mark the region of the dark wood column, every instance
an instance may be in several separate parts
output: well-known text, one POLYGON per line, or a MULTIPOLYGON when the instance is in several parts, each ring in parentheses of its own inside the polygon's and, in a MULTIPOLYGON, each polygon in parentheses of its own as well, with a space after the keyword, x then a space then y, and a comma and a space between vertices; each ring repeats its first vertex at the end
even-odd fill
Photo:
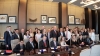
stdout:
POLYGON ((100 13, 100 8, 98 11, 97 9, 97 13, 98 17, 97 15, 98 21, 98 29, 99 39, 100 41, 100 15, 99 17, 100 13))
POLYGON ((98 17, 97 10, 92 10, 92 20, 93 24, 92 22, 92 28, 95 29, 96 34, 98 34, 98 17))
POLYGON ((68 7, 66 3, 59 2, 59 11, 58 9, 59 13, 59 27, 66 27, 67 25, 68 13, 68 7))
POLYGON ((92 18, 91 13, 91 9, 87 8, 83 9, 85 10, 85 28, 92 28, 92 18))
POLYGON ((22 29, 26 29, 26 24, 27 12, 27 0, 19 0, 19 15, 18 19, 19 17, 18 24, 18 28, 20 29, 24 28, 22 29))

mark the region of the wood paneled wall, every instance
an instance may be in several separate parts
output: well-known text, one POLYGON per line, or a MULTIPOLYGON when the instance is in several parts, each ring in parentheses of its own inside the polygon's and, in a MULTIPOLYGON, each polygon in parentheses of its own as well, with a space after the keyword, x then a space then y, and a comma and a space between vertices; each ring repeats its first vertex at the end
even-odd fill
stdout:
POLYGON ((0 14, 8 14, 8 16, 16 16, 17 18, 16 22, 17 20, 18 22, 18 8, 19 0, 0 0, 0 14))
MULTIPOLYGON (((19 0, 0 0, 0 14, 8 14, 8 16, 16 16, 17 18, 16 17, 16 21, 18 24, 18 10, 19 0)), ((3 37, 4 35, 4 31, 5 31, 7 26, 12 26, 12 30, 16 28, 17 28, 17 24, 4 24, 0 24, 0 37, 3 37)))
POLYGON ((27 7, 28 5, 27 10, 27 23, 32 23, 32 22, 29 21, 29 17, 30 18, 34 19, 37 18, 37 21, 33 23, 35 23, 41 23, 41 15, 47 15, 49 17, 56 17, 57 21, 57 25, 59 23, 58 20, 58 3, 56 2, 52 2, 40 1, 28 0, 28 4, 27 7))
POLYGON ((84 8, 71 4, 72 5, 68 5, 68 15, 75 15, 75 18, 79 18, 82 25, 83 23, 84 18, 85 20, 84 8))

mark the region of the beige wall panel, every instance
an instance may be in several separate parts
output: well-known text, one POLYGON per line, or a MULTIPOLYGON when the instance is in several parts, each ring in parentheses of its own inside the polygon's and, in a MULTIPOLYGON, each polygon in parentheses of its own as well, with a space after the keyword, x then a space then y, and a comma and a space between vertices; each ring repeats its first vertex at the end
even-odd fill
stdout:
MULTIPOLYGON (((0 14, 8 14, 8 16, 16 16, 18 19, 18 8, 19 0, 0 0, 0 14)), ((0 37, 4 35, 5 34, 3 34, 6 29, 6 26, 12 26, 12 30, 13 29, 17 28, 17 24, 0 24, 0 37)), ((16 22, 18 20, 17 18, 16 22)))
POLYGON ((74 5, 68 5, 68 15, 75 15, 75 18, 79 18, 80 20, 81 23, 81 20, 85 19, 84 16, 85 18, 84 13, 84 8, 74 5))
POLYGON ((71 29, 74 29, 76 27, 81 28, 79 29, 85 28, 85 25, 69 25, 70 30, 71 29))
POLYGON ((12 32, 14 28, 15 30, 17 28, 17 24, 0 24, 0 32, 1 36, 0 37, 4 37, 4 31, 5 31, 7 26, 11 26, 12 28, 12 32))
POLYGON ((47 15, 49 17, 56 17, 57 19, 57 23, 58 21, 58 3, 54 2, 40 1, 28 0, 28 4, 27 13, 27 23, 32 23, 32 22, 29 21, 29 17, 30 18, 34 19, 37 18, 37 21, 33 23, 35 23, 41 23, 41 15, 47 15))
MULTIPOLYGON (((34 31, 37 26, 40 30, 41 29, 43 25, 39 25, 28 24, 27 27, 27 29, 31 29, 30 28, 34 31)), ((58 28, 58 25, 44 25, 46 28, 47 29, 52 28, 50 27, 57 26, 58 28)))

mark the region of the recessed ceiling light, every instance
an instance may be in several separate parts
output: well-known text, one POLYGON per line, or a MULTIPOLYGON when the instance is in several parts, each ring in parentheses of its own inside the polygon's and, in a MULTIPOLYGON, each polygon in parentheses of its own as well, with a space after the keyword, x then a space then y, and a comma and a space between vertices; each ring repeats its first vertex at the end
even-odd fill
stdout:
POLYGON ((71 1, 67 3, 70 4, 71 4, 77 1, 78 0, 71 0, 71 1))

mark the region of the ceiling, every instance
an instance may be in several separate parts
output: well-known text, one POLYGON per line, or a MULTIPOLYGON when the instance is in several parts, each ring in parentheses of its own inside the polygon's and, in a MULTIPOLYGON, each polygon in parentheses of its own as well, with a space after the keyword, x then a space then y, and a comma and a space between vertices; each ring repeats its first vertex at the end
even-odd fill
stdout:
MULTIPOLYGON (((72 4, 82 7, 83 4, 81 4, 79 3, 83 0, 78 0, 76 2, 72 3, 72 4)), ((53 2, 62 2, 67 3, 71 1, 72 0, 53 0, 53 2)), ((95 9, 94 6, 94 4, 91 5, 87 6, 87 7, 91 9, 95 9)), ((98 6, 100 6, 100 2, 96 3, 94 3, 98 6)), ((47 1, 49 0, 45 0, 47 1)), ((94 1, 96 0, 92 0, 94 1)), ((84 0, 85 1, 87 0, 84 0)))

